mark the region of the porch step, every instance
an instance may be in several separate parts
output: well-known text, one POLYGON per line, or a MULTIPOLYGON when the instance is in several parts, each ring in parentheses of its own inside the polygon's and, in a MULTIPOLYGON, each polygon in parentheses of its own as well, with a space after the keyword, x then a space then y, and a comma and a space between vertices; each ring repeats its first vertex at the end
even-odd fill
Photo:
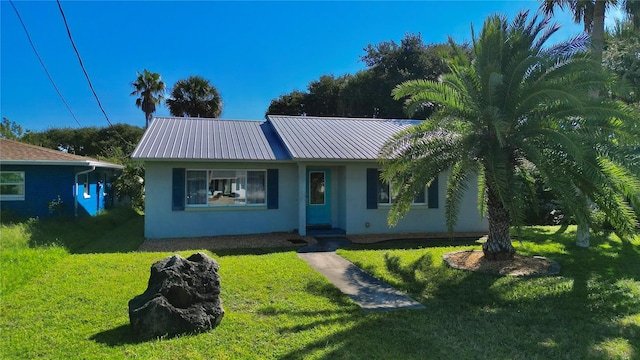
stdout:
POLYGON ((346 235, 346 231, 342 229, 337 228, 325 227, 319 227, 315 226, 313 227, 307 227, 307 236, 318 237, 342 237, 346 235))

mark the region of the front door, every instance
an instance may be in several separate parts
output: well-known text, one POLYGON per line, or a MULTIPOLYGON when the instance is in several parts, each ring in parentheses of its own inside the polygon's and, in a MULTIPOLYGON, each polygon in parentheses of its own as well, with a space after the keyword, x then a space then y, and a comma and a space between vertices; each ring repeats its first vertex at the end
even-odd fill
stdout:
POLYGON ((307 225, 330 225, 331 223, 330 185, 330 173, 329 169, 307 169, 307 194, 306 215, 307 225))

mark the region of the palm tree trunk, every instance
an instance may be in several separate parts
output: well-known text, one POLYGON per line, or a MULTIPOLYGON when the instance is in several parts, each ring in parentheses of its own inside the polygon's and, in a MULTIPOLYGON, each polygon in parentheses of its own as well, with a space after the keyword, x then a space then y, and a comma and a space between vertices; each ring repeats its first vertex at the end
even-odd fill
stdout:
POLYGON ((578 222, 577 228, 576 241, 576 245, 580 247, 587 248, 590 246, 590 242, 589 235, 590 237, 589 229, 589 225, 585 223, 581 222, 578 222))
POLYGON ((146 130, 149 126, 149 124, 152 118, 152 113, 145 113, 145 117, 146 121, 145 128, 146 130))
POLYGON ((511 242, 510 233, 510 220, 508 212, 504 207, 497 194, 493 191, 491 186, 487 186, 487 207, 489 226, 489 235, 487 240, 482 247, 485 257, 489 260, 505 260, 512 259, 515 252, 511 242))
POLYGON ((592 25, 591 38, 593 54, 593 57, 597 64, 601 64, 604 44, 604 24, 605 20, 606 0, 596 0, 594 6, 593 22, 592 25))

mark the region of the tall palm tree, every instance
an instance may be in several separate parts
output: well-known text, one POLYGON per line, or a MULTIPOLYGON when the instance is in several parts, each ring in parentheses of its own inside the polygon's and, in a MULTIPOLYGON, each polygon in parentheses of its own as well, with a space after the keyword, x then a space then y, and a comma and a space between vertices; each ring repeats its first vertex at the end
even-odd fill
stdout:
POLYGON ((509 231, 512 224, 520 224, 524 216, 523 195, 533 168, 539 171, 546 183, 575 215, 582 219, 589 219, 589 202, 577 193, 587 194, 609 215, 613 224, 623 235, 632 231, 638 217, 624 200, 624 195, 629 195, 634 203, 640 204, 640 164, 630 156, 626 143, 638 143, 640 137, 626 122, 638 121, 622 104, 588 95, 597 86, 603 86, 606 77, 584 51, 588 39, 585 35, 551 46, 546 44, 550 36, 558 30, 558 26, 536 16, 528 21, 528 12, 520 12, 510 24, 504 16, 493 15, 486 20, 479 38, 472 32, 474 61, 460 55, 450 63, 451 74, 442 75, 441 81, 412 80, 398 85, 392 93, 396 99, 407 98, 406 103, 409 113, 424 106, 435 105, 438 110, 430 119, 398 134, 383 146, 380 157, 383 168, 382 178, 399 190, 397 203, 392 206, 388 219, 393 226, 408 210, 415 195, 440 172, 449 171, 446 195, 446 222, 451 231, 456 223, 459 205, 469 180, 478 175, 479 205, 488 216, 490 234, 482 249, 488 259, 510 258, 515 253, 509 231))
POLYGON ((165 92, 165 85, 161 78, 160 74, 148 71, 146 68, 142 73, 138 71, 137 74, 137 79, 131 83, 134 89, 130 95, 133 96, 139 96, 136 100, 136 106, 144 111, 146 121, 145 128, 147 128, 156 110, 156 106, 160 104, 164 97, 163 96, 165 92))
POLYGON ((171 92, 171 97, 165 101, 171 113, 174 116, 203 117, 218 117, 221 115, 223 106, 221 97, 217 89, 211 84, 209 80, 199 76, 191 76, 188 78, 177 81, 171 92))
MULTIPOLYGON (((602 63, 605 38, 604 40, 605 33, 604 28, 606 11, 608 7, 621 5, 620 7, 624 12, 629 20, 633 23, 636 30, 640 29, 640 1, 636 0, 542 0, 541 10, 548 15, 552 15, 555 8, 566 9, 572 13, 574 18, 575 23, 583 23, 585 32, 590 34, 591 40, 593 58, 598 64, 602 63)), ((576 244, 582 247, 589 247, 589 228, 586 223, 579 221, 576 237, 576 244)), ((599 92, 593 91, 592 96, 600 96, 599 92)))
POLYGON ((571 12, 573 15, 575 23, 583 23, 585 31, 591 35, 594 60, 601 61, 604 45, 604 33, 605 15, 607 7, 621 5, 621 8, 633 23, 636 29, 640 28, 640 1, 636 0, 542 0, 541 9, 547 15, 554 13, 555 8, 565 9, 571 12))

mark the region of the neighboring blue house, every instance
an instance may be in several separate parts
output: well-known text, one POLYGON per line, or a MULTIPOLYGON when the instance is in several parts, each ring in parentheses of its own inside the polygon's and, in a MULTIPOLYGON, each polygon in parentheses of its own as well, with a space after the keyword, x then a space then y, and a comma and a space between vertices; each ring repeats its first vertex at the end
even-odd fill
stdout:
MULTIPOLYGON (((146 131, 131 157, 145 162, 145 238, 167 238, 296 231, 302 235, 315 228, 336 228, 348 235, 362 234, 447 233, 444 206, 446 174, 442 174, 419 194, 408 214, 392 229, 387 224, 388 211, 393 201, 393 189, 379 179, 378 153, 381 147, 394 133, 420 122, 412 120, 399 120, 276 116, 268 116, 266 121, 254 121, 190 118, 155 118, 146 131)), ((463 200, 456 232, 486 232, 489 224, 477 211, 477 186, 471 185, 463 200)))
POLYGON ((95 215, 113 204, 111 185, 114 178, 122 172, 122 166, 63 152, 4 139, 0 139, 0 207, 2 214, 20 217, 38 217, 95 215))

